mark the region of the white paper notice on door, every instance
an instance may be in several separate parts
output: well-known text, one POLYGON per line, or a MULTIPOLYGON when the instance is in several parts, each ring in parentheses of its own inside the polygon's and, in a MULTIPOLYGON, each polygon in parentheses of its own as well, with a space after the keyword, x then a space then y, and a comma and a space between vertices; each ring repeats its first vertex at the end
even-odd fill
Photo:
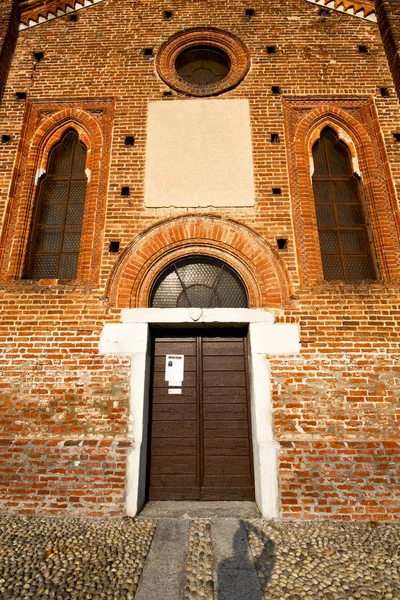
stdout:
POLYGON ((176 385, 180 385, 184 378, 184 355, 166 355, 165 380, 176 385))

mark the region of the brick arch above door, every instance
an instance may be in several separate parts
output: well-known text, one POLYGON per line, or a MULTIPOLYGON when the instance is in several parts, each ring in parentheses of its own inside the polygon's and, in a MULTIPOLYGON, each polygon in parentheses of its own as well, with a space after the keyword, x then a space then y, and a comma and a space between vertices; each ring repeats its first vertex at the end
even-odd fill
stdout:
POLYGON ((290 284, 286 269, 280 258, 272 247, 250 229, 234 221, 210 216, 191 216, 176 218, 162 222, 135 238, 125 250, 111 273, 107 287, 107 296, 111 306, 122 308, 147 308, 151 287, 156 277, 162 269, 175 260, 190 255, 201 255, 217 257, 227 263, 239 274, 246 286, 249 300, 249 308, 282 308, 290 297, 290 284))

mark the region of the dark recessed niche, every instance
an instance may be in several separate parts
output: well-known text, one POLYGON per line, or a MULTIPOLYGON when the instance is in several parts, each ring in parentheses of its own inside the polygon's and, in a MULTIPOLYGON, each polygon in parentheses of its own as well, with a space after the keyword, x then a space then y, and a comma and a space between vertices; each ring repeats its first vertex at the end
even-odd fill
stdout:
POLYGON ((368 47, 365 45, 360 45, 359 44, 358 49, 360 53, 364 53, 364 54, 368 53, 368 47))
POLYGON ((170 91, 164 91, 163 93, 163 97, 168 97, 166 98, 172 97, 172 92, 170 91))
POLYGON ((281 188, 277 187, 278 188, 272 188, 272 194, 275 195, 280 195, 281 193, 281 188))
POLYGON ((173 12, 169 10, 165 10, 167 11, 164 11, 163 16, 164 20, 171 20, 173 16, 173 12))
POLYGON ((266 49, 268 54, 272 54, 276 53, 276 46, 266 46, 266 49))
POLYGON ((319 16, 320 16, 324 17, 329 15, 330 14, 330 10, 326 8, 321 8, 319 11, 319 16))
POLYGON ((109 245, 109 252, 111 253, 115 253, 119 252, 120 244, 120 242, 118 241, 111 241, 109 245))
POLYGON ((73 14, 69 16, 69 21, 73 22, 77 22, 78 20, 78 16, 77 14, 73 14))
POLYGON ((143 55, 145 58, 149 58, 153 57, 153 48, 144 48, 143 51, 143 55))
POLYGON ((1 143, 4 144, 8 144, 10 142, 11 138, 11 136, 6 134, 3 134, 1 137, 1 143))
POLYGON ((245 14, 248 19, 251 19, 255 14, 255 9, 251 8, 247 8, 246 10, 245 8, 245 14))
POLYGON ((279 250, 283 250, 287 249, 288 240, 285 238, 278 238, 276 239, 277 245, 279 250))
POLYGON ((44 58, 44 52, 33 52, 34 61, 39 62, 44 58))
POLYGON ((280 138, 278 133, 271 133, 270 140, 272 144, 278 144, 280 142, 280 138))
POLYGON ((18 100, 25 100, 27 96, 27 93, 25 92, 16 92, 15 95, 18 100))
POLYGON ((279 95, 281 92, 281 90, 279 86, 272 86, 271 89, 273 95, 279 95))
POLYGON ((386 87, 381 87, 380 89, 380 93, 382 97, 388 97, 390 96, 389 89, 386 87))
POLYGON ((130 195, 130 187, 128 186, 125 186, 121 187, 121 196, 125 197, 129 197, 130 195))
POLYGON ((130 135, 125 137, 125 146, 134 146, 135 139, 133 135, 130 135))
POLYGON ((393 137, 396 142, 400 142, 400 133, 396 133, 398 132, 394 133, 393 132, 393 137))

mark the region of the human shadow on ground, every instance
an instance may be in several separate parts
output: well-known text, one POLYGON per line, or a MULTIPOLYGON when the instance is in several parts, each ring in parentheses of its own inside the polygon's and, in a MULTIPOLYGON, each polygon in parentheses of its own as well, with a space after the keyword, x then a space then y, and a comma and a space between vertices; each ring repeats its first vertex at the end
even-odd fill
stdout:
POLYGON ((221 562, 218 568, 217 577, 218 582, 216 600, 264 600, 263 589, 270 579, 272 574, 275 560, 274 547, 274 542, 266 536, 259 528, 252 524, 241 520, 239 528, 235 533, 233 541, 233 555, 221 562), (259 539, 263 547, 259 557, 253 561, 251 551, 248 547, 247 533, 252 535, 259 539), (256 572, 262 568, 263 577, 262 585, 256 572))

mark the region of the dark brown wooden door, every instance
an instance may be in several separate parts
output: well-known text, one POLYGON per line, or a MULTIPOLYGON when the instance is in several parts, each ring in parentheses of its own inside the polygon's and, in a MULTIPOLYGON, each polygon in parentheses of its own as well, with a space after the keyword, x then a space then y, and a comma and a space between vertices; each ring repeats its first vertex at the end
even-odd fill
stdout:
POLYGON ((247 385, 247 375, 246 340, 244 332, 229 334, 221 331, 216 333, 202 332, 176 336, 167 333, 154 335, 154 349, 149 456, 148 498, 151 500, 254 500, 253 470, 247 385), (165 375, 166 354, 184 355, 184 377, 181 394, 170 394, 165 375))

